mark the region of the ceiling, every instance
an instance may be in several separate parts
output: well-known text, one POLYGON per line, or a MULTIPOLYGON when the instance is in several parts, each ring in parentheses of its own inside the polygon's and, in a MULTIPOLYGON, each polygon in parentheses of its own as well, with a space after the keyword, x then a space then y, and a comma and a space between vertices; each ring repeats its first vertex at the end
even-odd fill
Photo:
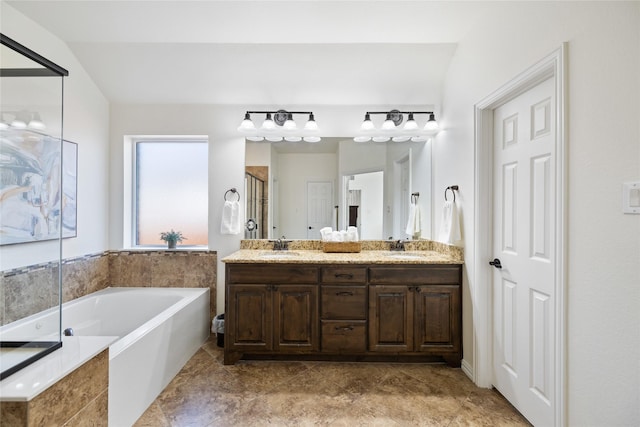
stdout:
POLYGON ((6 1, 12 6, 66 42, 106 97, 113 103, 159 104, 314 105, 411 105, 440 104, 443 83, 458 41, 490 11, 480 2, 388 1, 243 1, 49 1, 6 1))

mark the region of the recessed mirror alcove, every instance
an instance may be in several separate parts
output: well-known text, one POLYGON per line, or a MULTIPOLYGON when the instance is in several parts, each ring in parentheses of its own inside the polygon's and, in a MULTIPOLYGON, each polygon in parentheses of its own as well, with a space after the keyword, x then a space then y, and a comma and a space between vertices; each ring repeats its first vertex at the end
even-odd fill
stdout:
POLYGON ((418 200, 422 215, 420 238, 431 238, 431 142, 355 142, 352 137, 323 137, 319 143, 292 142, 246 142, 245 226, 248 220, 252 230, 245 229, 244 238, 278 238, 284 236, 288 239, 320 239, 319 229, 326 226, 336 229, 345 229, 350 225, 357 226, 362 240, 403 239, 410 237, 405 233, 412 193, 420 193, 418 200))

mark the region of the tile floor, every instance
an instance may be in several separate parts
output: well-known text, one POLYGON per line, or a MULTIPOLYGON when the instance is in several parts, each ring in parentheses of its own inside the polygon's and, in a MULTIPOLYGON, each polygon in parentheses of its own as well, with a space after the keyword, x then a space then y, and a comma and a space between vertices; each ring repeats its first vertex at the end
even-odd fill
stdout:
POLYGON ((136 423, 135 427, 191 426, 196 427, 223 426, 304 426, 308 425, 351 426, 526 426, 530 425, 497 391, 477 388, 460 369, 453 369, 441 364, 404 364, 307 362, 241 361, 231 367, 222 365, 223 353, 215 344, 215 339, 210 339, 191 359, 136 423))

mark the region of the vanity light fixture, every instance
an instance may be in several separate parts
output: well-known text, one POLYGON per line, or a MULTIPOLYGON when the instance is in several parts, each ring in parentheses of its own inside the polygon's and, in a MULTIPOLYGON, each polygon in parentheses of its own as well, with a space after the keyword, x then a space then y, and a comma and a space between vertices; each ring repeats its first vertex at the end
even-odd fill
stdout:
POLYGON ((15 129, 25 129, 42 130, 46 128, 46 126, 38 112, 32 112, 25 110, 20 111, 4 111, 0 113, 0 129, 7 129, 11 127, 15 129), (7 116, 12 116, 11 120, 7 119, 7 116))
POLYGON ((278 142, 284 140, 291 142, 298 142, 303 141, 313 143, 318 142, 322 139, 317 135, 318 131, 318 126, 313 113, 309 111, 294 111, 279 110, 275 111, 247 111, 244 118, 237 130, 246 135, 247 140, 257 142, 265 140, 271 142, 278 142), (265 120, 258 129, 251 119, 251 114, 266 114, 265 120), (303 128, 299 127, 292 116, 299 114, 308 115, 308 119, 303 128))
POLYGON ((394 142, 405 142, 410 140, 414 142, 422 142, 427 141, 429 137, 437 132, 439 128, 435 117, 435 113, 431 111, 407 111, 392 110, 388 111, 380 111, 366 112, 365 118, 360 127, 359 135, 354 137, 354 142, 366 142, 370 141, 379 142, 386 142, 390 140, 394 142), (378 130, 371 119, 371 115, 384 114, 386 118, 378 130), (422 129, 413 116, 423 114, 428 115, 428 120, 422 129), (408 114, 408 118, 404 126, 400 126, 404 120, 404 114, 408 114))

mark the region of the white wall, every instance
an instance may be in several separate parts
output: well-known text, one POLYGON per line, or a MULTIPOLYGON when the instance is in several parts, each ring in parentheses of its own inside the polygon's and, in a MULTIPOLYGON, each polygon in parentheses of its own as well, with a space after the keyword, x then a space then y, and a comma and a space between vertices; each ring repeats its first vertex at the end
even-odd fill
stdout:
MULTIPOLYGON (((471 281, 475 268, 489 268, 473 265, 474 157, 474 104, 522 71, 559 47, 562 42, 568 41, 568 218, 567 355, 568 383, 568 424, 578 426, 638 425, 640 411, 640 216, 621 214, 621 182, 640 179, 640 3, 504 2, 497 5, 494 20, 482 23, 461 40, 450 67, 444 92, 442 122, 446 129, 438 135, 434 147, 434 192, 435 212, 441 211, 443 199, 437 196, 447 185, 460 184, 458 199, 462 214, 465 255, 464 313, 463 317, 465 362, 471 364, 473 355, 470 288, 479 285, 471 281)), ((440 218, 435 214, 437 231, 440 218)))
POLYGON ((333 183, 333 197, 335 202, 336 198, 337 157, 335 153, 281 153, 278 157, 278 170, 277 181, 279 196, 279 217, 278 221, 280 230, 277 237, 284 235, 288 239, 307 239, 307 182, 312 181, 320 182, 327 181, 333 183))
POLYGON ((221 258, 239 249, 239 242, 243 235, 222 235, 220 231, 221 213, 224 200, 224 193, 231 188, 244 188, 245 141, 243 137, 237 133, 238 117, 242 117, 244 111, 239 108, 227 107, 176 105, 161 106, 157 105, 111 105, 111 144, 110 155, 111 159, 110 180, 111 187, 110 208, 111 219, 110 246, 114 249, 122 248, 126 241, 125 236, 124 212, 125 198, 128 190, 125 186, 124 173, 131 165, 123 159, 130 154, 126 149, 125 136, 138 135, 207 135, 209 143, 209 249, 218 251, 217 304, 219 312, 223 312, 224 302, 224 264, 220 262, 221 258))
MULTIPOLYGON (((432 197, 432 141, 413 146, 411 160, 412 160, 411 171, 411 193, 419 192, 419 196, 417 204, 420 210, 421 224, 421 238, 432 239, 432 236, 438 236, 432 229, 432 205, 431 201, 432 197)), ((434 197, 445 197, 439 192, 435 192, 434 197)))
MULTIPOLYGON (((64 139, 78 143, 78 180, 77 237, 63 240, 63 258, 71 257, 100 252, 109 249, 108 242, 109 214, 108 205, 109 189, 108 174, 109 156, 108 145, 109 117, 108 102, 77 60, 65 43, 3 1, 0 4, 0 26, 2 33, 36 52, 69 71, 69 76, 64 79, 64 139)), ((43 242, 4 246, 0 248, 0 256, 3 270, 52 260, 49 243, 43 242)))
POLYGON ((384 204, 383 197, 383 192, 379 190, 384 188, 385 171, 356 174, 353 181, 349 181, 349 190, 361 190, 361 202, 359 210, 358 221, 360 225, 360 239, 365 240, 375 240, 380 239, 383 232, 383 208, 384 204))

